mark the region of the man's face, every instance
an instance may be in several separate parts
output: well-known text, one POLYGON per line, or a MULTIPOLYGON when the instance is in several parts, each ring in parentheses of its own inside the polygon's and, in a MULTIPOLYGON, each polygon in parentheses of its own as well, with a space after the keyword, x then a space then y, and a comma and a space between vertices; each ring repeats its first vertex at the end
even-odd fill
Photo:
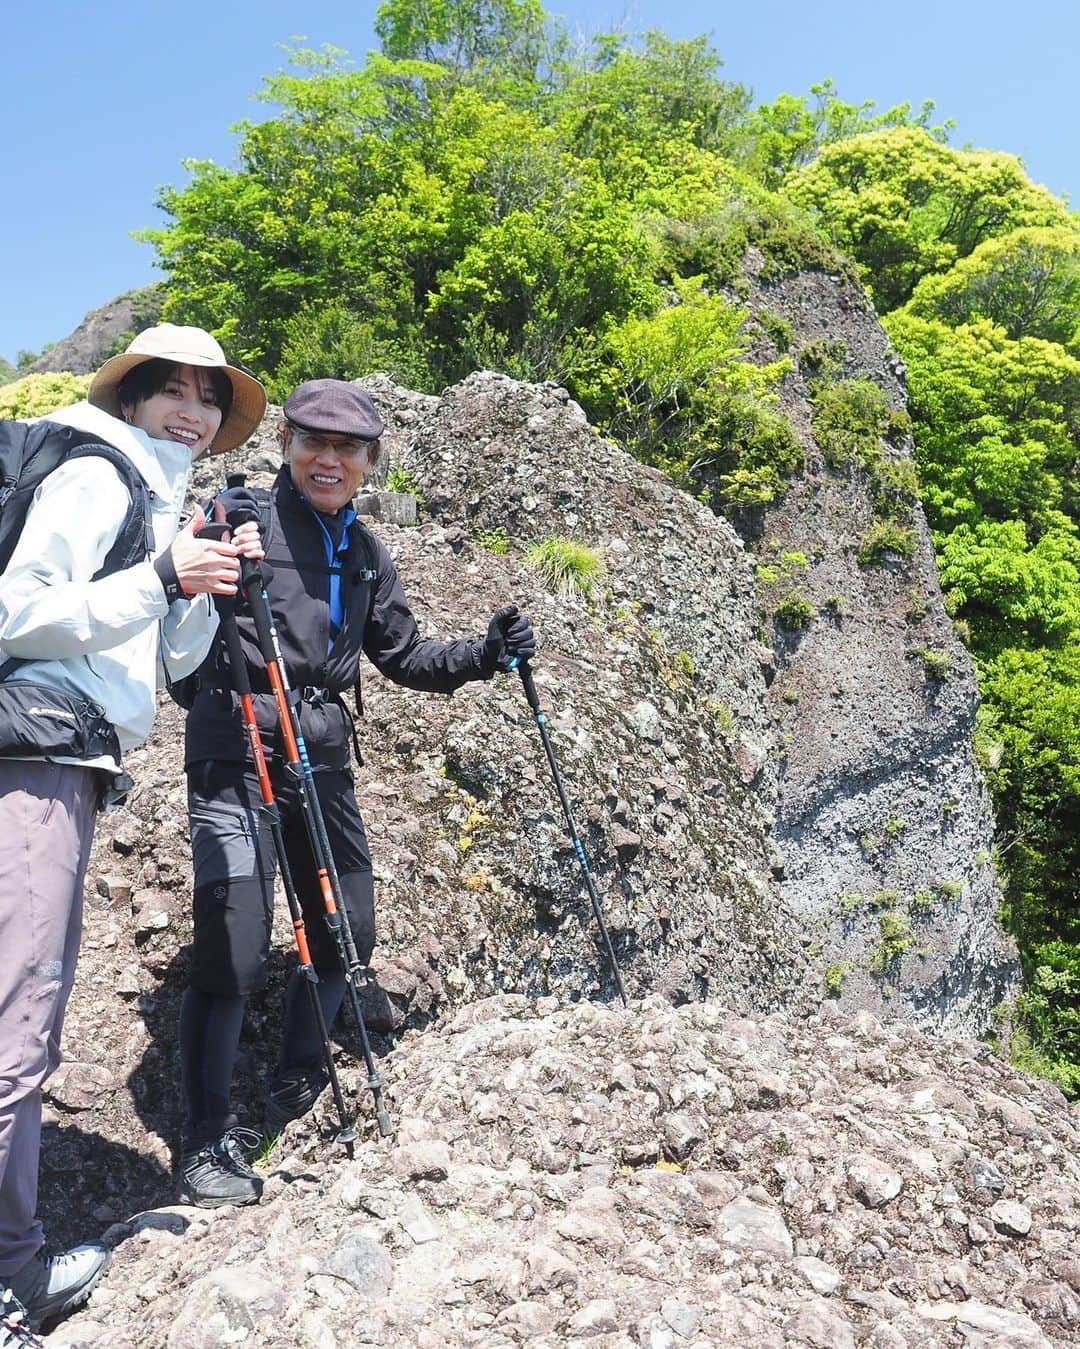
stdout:
POLYGON ((138 403, 122 405, 122 412, 128 421, 155 439, 169 440, 188 446, 193 459, 208 449, 221 424, 222 412, 207 371, 187 364, 179 364, 162 389, 157 393, 138 403))
POLYGON ((283 433, 283 456, 289 467, 294 486, 317 511, 330 514, 349 504, 357 492, 374 461, 379 442, 360 440, 332 433, 310 432, 286 424, 283 433))

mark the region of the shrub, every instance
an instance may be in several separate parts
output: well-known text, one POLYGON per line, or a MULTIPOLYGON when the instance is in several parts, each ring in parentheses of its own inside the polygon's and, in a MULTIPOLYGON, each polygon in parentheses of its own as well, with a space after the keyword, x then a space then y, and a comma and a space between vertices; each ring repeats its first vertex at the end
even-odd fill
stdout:
POLYGON ((889 554, 908 557, 913 553, 916 541, 915 531, 891 520, 876 520, 861 541, 857 555, 860 566, 880 566, 889 554))
POLYGON ((603 572, 603 562, 599 553, 580 542, 555 536, 550 536, 528 549, 525 561, 537 570, 544 584, 555 593, 566 596, 579 595, 586 598, 603 572))
POLYGON ((828 465, 833 468, 840 468, 853 461, 869 466, 876 464, 881 455, 880 441, 888 430, 892 410, 882 389, 872 381, 863 379, 819 384, 814 392, 811 424, 814 437, 828 465))
POLYGON ((790 630, 804 630, 809 627, 816 614, 813 604, 798 592, 792 592, 778 603, 774 612, 775 619, 783 627, 790 630))
POLYGON ((43 416, 59 408, 84 399, 92 377, 63 372, 55 373, 30 374, 0 388, 0 418, 19 419, 43 416))

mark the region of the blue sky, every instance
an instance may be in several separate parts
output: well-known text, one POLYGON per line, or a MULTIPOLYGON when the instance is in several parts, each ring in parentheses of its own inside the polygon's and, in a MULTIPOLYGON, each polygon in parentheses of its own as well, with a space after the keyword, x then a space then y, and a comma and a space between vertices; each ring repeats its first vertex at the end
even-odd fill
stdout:
MULTIPOLYGON (((189 0, 186 5, 109 0, 12 0, 0 18, 5 54, 0 93, 5 199, 0 210, 0 353, 9 357, 65 336, 91 308, 156 277, 152 249, 129 238, 132 230, 161 223, 153 201, 159 185, 186 181, 181 161, 188 156, 232 163, 236 141, 227 128, 241 118, 265 115, 251 97, 265 75, 285 63, 279 45, 296 36, 345 48, 359 61, 375 44, 372 26, 376 4, 344 0, 189 0)), ((940 116, 956 120, 953 142, 1019 153, 1034 178, 1080 205, 1080 167, 1074 93, 1080 36, 1078 0, 911 0, 899 5, 873 5, 864 0, 715 0, 635 0, 626 6, 582 0, 547 0, 547 8, 583 37, 602 31, 659 28, 674 38, 709 34, 725 63, 724 75, 751 87, 758 101, 805 90, 828 75, 850 102, 873 98, 881 109, 903 100, 935 99, 940 116)))

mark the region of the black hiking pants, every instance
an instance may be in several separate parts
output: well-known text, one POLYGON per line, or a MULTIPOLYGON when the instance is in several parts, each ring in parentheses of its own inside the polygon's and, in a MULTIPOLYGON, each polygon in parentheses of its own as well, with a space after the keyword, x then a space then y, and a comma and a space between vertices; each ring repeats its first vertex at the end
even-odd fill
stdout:
MULTIPOLYGON (((262 807, 257 777, 248 764, 205 759, 188 765, 188 801, 194 871, 194 938, 189 979, 193 988, 221 997, 247 996, 264 984, 271 937, 276 856, 271 828, 262 807)), ((369 848, 355 798, 350 770, 315 771, 316 788, 360 961, 367 964, 375 944, 373 881, 369 848)), ((270 775, 281 818, 286 852, 305 921, 313 963, 320 973, 336 972, 340 967, 336 946, 328 930, 314 862, 294 780, 281 766, 275 766, 270 775)))

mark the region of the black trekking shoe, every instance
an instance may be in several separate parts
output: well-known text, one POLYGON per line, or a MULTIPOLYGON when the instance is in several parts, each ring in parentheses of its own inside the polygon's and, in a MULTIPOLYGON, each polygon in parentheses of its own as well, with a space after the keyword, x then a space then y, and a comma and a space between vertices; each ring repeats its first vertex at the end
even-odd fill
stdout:
POLYGON ((288 1123, 303 1116, 309 1112, 330 1080, 324 1068, 320 1067, 312 1069, 295 1069, 281 1073, 271 1081, 268 1087, 264 1110, 264 1130, 267 1138, 275 1138, 281 1134, 288 1123))
POLYGON ((201 1207, 214 1208, 226 1205, 246 1205, 259 1201, 264 1183, 249 1165, 248 1157, 258 1150, 262 1140, 255 1130, 235 1125, 218 1138, 182 1154, 177 1183, 177 1193, 181 1202, 201 1207))
POLYGON ((44 1343, 31 1331, 27 1310, 6 1284, 5 1276, 0 1276, 0 1349, 44 1349, 44 1343))

